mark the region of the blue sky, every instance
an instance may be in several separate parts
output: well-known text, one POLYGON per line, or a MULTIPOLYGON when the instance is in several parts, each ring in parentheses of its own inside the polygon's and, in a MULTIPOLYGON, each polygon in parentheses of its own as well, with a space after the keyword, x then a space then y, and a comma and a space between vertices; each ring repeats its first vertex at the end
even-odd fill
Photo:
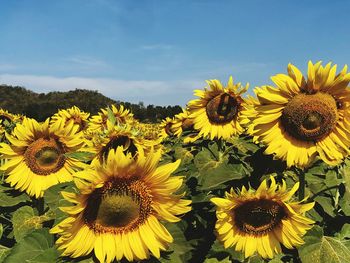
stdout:
POLYGON ((187 101, 194 98, 192 89, 201 89, 206 85, 205 80, 216 78, 226 83, 231 74, 236 82, 250 83, 250 88, 271 83, 270 76, 286 72, 287 63, 291 62, 305 72, 308 60, 328 62, 332 61, 340 67, 350 62, 350 23, 349 14, 350 2, 337 0, 333 1, 286 1, 279 0, 225 1, 185 0, 181 1, 155 0, 144 1, 72 0, 49 1, 45 0, 17 0, 13 1, 0 1, 0 84, 17 85, 24 86, 36 92, 63 91, 81 88, 96 90, 113 99, 159 105, 185 105, 187 101))

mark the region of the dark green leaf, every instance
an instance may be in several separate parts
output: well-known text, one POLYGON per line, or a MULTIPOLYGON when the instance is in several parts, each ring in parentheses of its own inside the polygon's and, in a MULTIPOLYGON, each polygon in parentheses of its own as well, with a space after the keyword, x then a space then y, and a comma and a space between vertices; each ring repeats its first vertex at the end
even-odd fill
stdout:
POLYGON ((183 229, 180 227, 182 223, 181 222, 177 224, 172 223, 170 224, 166 224, 165 226, 171 235, 173 236, 174 242, 170 244, 169 251, 174 251, 170 254, 169 254, 167 259, 166 260, 162 260, 162 262, 172 262, 176 263, 187 262, 191 256, 190 254, 190 250, 192 249, 191 243, 188 241, 186 239, 183 232, 183 229))
POLYGON ((324 211, 331 216, 335 216, 333 202, 331 198, 332 197, 320 196, 316 196, 314 200, 321 205, 324 211))

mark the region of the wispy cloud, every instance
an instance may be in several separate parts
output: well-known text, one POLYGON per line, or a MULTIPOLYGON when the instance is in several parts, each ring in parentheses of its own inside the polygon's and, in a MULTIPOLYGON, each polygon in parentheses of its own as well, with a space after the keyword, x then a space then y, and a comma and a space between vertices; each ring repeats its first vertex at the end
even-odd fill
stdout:
POLYGON ((75 57, 71 57, 63 59, 63 61, 70 63, 78 64, 79 65, 92 67, 97 66, 95 67, 107 66, 108 64, 104 61, 92 57, 80 56, 73 56, 75 57))
POLYGON ((62 78, 50 76, 20 75, 8 74, 0 74, 0 84, 5 84, 9 85, 22 86, 38 93, 45 93, 53 91, 67 91, 77 89, 81 89, 96 90, 108 97, 118 100, 136 102, 142 101, 147 104, 164 105, 180 105, 184 106, 188 100, 192 98, 193 89, 199 88, 203 86, 203 82, 195 80, 173 81, 165 81, 133 80, 124 80, 105 78, 93 78, 71 77, 62 78))

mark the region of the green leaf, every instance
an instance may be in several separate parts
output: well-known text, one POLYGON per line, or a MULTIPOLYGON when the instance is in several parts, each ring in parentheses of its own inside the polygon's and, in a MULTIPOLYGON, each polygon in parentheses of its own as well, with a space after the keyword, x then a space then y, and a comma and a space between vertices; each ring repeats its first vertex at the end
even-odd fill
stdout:
POLYGON ((212 145, 207 148, 203 148, 203 150, 196 155, 194 159, 194 163, 198 170, 199 171, 198 180, 201 190, 208 190, 213 189, 221 185, 223 186, 226 182, 237 179, 241 179, 247 175, 247 173, 244 167, 241 163, 234 164, 229 162, 229 156, 217 151, 216 145, 212 145))
POLYGON ((180 146, 176 146, 172 148, 175 151, 174 154, 175 159, 181 159, 181 164, 184 165, 189 163, 192 162, 194 157, 192 152, 189 150, 180 146))
POLYGON ((304 239, 305 240, 305 244, 299 248, 299 254, 301 259, 303 263, 341 263, 350 262, 350 254, 349 245, 350 241, 343 240, 327 236, 322 236, 322 232, 313 230, 313 233, 309 233, 304 239))
POLYGON ((111 122, 113 126, 117 123, 117 121, 116 117, 111 109, 111 108, 108 107, 107 110, 108 121, 109 121, 111 122))
POLYGON ((252 153, 256 152, 259 148, 256 144, 252 142, 250 138, 232 137, 228 139, 227 138, 227 142, 231 143, 233 147, 237 148, 239 151, 246 154, 250 152, 251 153, 252 153))
POLYGON ((278 254, 280 255, 276 255, 273 259, 268 261, 270 263, 283 263, 286 261, 282 261, 282 257, 285 255, 281 254, 278 254))
POLYGON ((42 220, 40 216, 35 216, 33 208, 29 206, 23 206, 14 212, 12 219, 13 224, 14 234, 16 241, 19 242, 22 238, 35 229, 41 228, 42 224, 42 220))
POLYGON ((333 203, 331 197, 320 196, 316 196, 314 200, 321 205, 324 211, 328 214, 333 217, 335 216, 333 203))
POLYGON ((0 222, 0 240, 3 234, 3 226, 0 222))
POLYGON ((206 263, 229 263, 233 262, 229 259, 229 257, 225 258, 221 260, 219 260, 215 258, 208 258, 203 262, 206 263))
POLYGON ((350 206, 348 200, 350 200, 350 160, 346 159, 345 164, 340 171, 341 174, 344 180, 345 191, 344 195, 340 201, 339 204, 341 208, 345 215, 350 215, 350 206))
POLYGON ((237 251, 233 248, 232 247, 225 249, 222 243, 220 243, 217 239, 212 245, 210 250, 209 251, 207 256, 211 258, 215 258, 222 259, 226 258, 228 256, 232 259, 242 262, 244 259, 244 255, 241 251, 237 251))
POLYGON ((342 239, 349 238, 350 240, 350 224, 344 224, 341 230, 338 235, 339 238, 342 239))
POLYGON ((205 171, 202 171, 201 175, 198 178, 199 183, 201 186, 200 188, 203 190, 208 190, 213 189, 219 186, 224 186, 225 183, 229 181, 243 178, 247 175, 245 170, 242 164, 233 164, 221 163, 223 164, 218 164, 217 166, 209 168, 205 171))
POLYGON ((248 258, 247 258, 242 262, 246 263, 264 263, 265 261, 264 259, 259 256, 259 255, 256 254, 248 258))
POLYGON ((10 248, 0 245, 0 262, 4 262, 3 261, 7 256, 10 252, 11 250, 10 248))
POLYGON ((71 203, 63 198, 63 196, 59 193, 62 191, 75 192, 74 186, 73 182, 69 182, 67 183, 63 183, 55 185, 47 189, 44 194, 44 199, 49 208, 49 211, 45 214, 48 216, 52 219, 54 219, 56 224, 63 220, 66 216, 66 214, 59 209, 59 207, 68 206, 72 205, 71 204, 71 203))
POLYGON ((326 188, 324 181, 325 179, 325 175, 317 175, 309 173, 306 173, 305 175, 305 179, 309 188, 313 194, 315 194, 321 191, 326 188))
POLYGON ((57 251, 55 253, 53 250, 54 242, 53 235, 49 235, 49 231, 46 227, 42 229, 36 230, 26 236, 18 243, 14 246, 8 256, 5 258, 4 263, 11 263, 48 262, 56 262, 59 255, 57 251))
POLYGON ((338 186, 342 181, 342 180, 338 178, 338 173, 336 171, 332 170, 331 170, 327 172, 325 180, 325 183, 327 187, 331 187, 338 186))
POLYGON ((7 187, 2 185, 0 185, 0 207, 9 207, 17 205, 24 202, 29 202, 30 200, 29 196, 27 194, 18 192, 12 188, 7 187))
POLYGON ((174 239, 174 242, 170 244, 169 250, 170 250, 174 251, 170 254, 169 254, 167 259, 162 260, 162 262, 166 262, 177 263, 186 262, 190 259, 191 255, 190 256, 190 251, 192 248, 191 243, 188 241, 186 239, 183 232, 183 229, 181 228, 182 222, 180 222, 176 224, 173 223, 165 224, 165 226, 174 239))
POLYGON ((59 256, 59 254, 56 248, 52 247, 52 248, 47 249, 42 253, 41 253, 32 259, 27 261, 29 263, 51 263, 53 262, 52 259, 60 257, 59 256))

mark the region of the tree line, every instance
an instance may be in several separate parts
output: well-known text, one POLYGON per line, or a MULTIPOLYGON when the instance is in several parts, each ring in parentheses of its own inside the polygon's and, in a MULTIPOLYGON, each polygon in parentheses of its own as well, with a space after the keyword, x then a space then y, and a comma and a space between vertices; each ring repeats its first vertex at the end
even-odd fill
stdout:
POLYGON ((81 89, 76 89, 71 91, 63 92, 36 93, 23 87, 4 85, 0 85, 0 107, 7 110, 12 113, 23 114, 29 117, 42 121, 56 113, 60 109, 64 109, 69 108, 75 105, 84 111, 89 112, 93 115, 97 113, 101 108, 104 108, 112 104, 118 105, 122 105, 131 110, 135 118, 143 122, 158 122, 168 116, 171 117, 182 111, 181 106, 161 106, 149 105, 145 106, 143 102, 136 104, 128 102, 116 101, 107 97, 96 91, 81 89))

